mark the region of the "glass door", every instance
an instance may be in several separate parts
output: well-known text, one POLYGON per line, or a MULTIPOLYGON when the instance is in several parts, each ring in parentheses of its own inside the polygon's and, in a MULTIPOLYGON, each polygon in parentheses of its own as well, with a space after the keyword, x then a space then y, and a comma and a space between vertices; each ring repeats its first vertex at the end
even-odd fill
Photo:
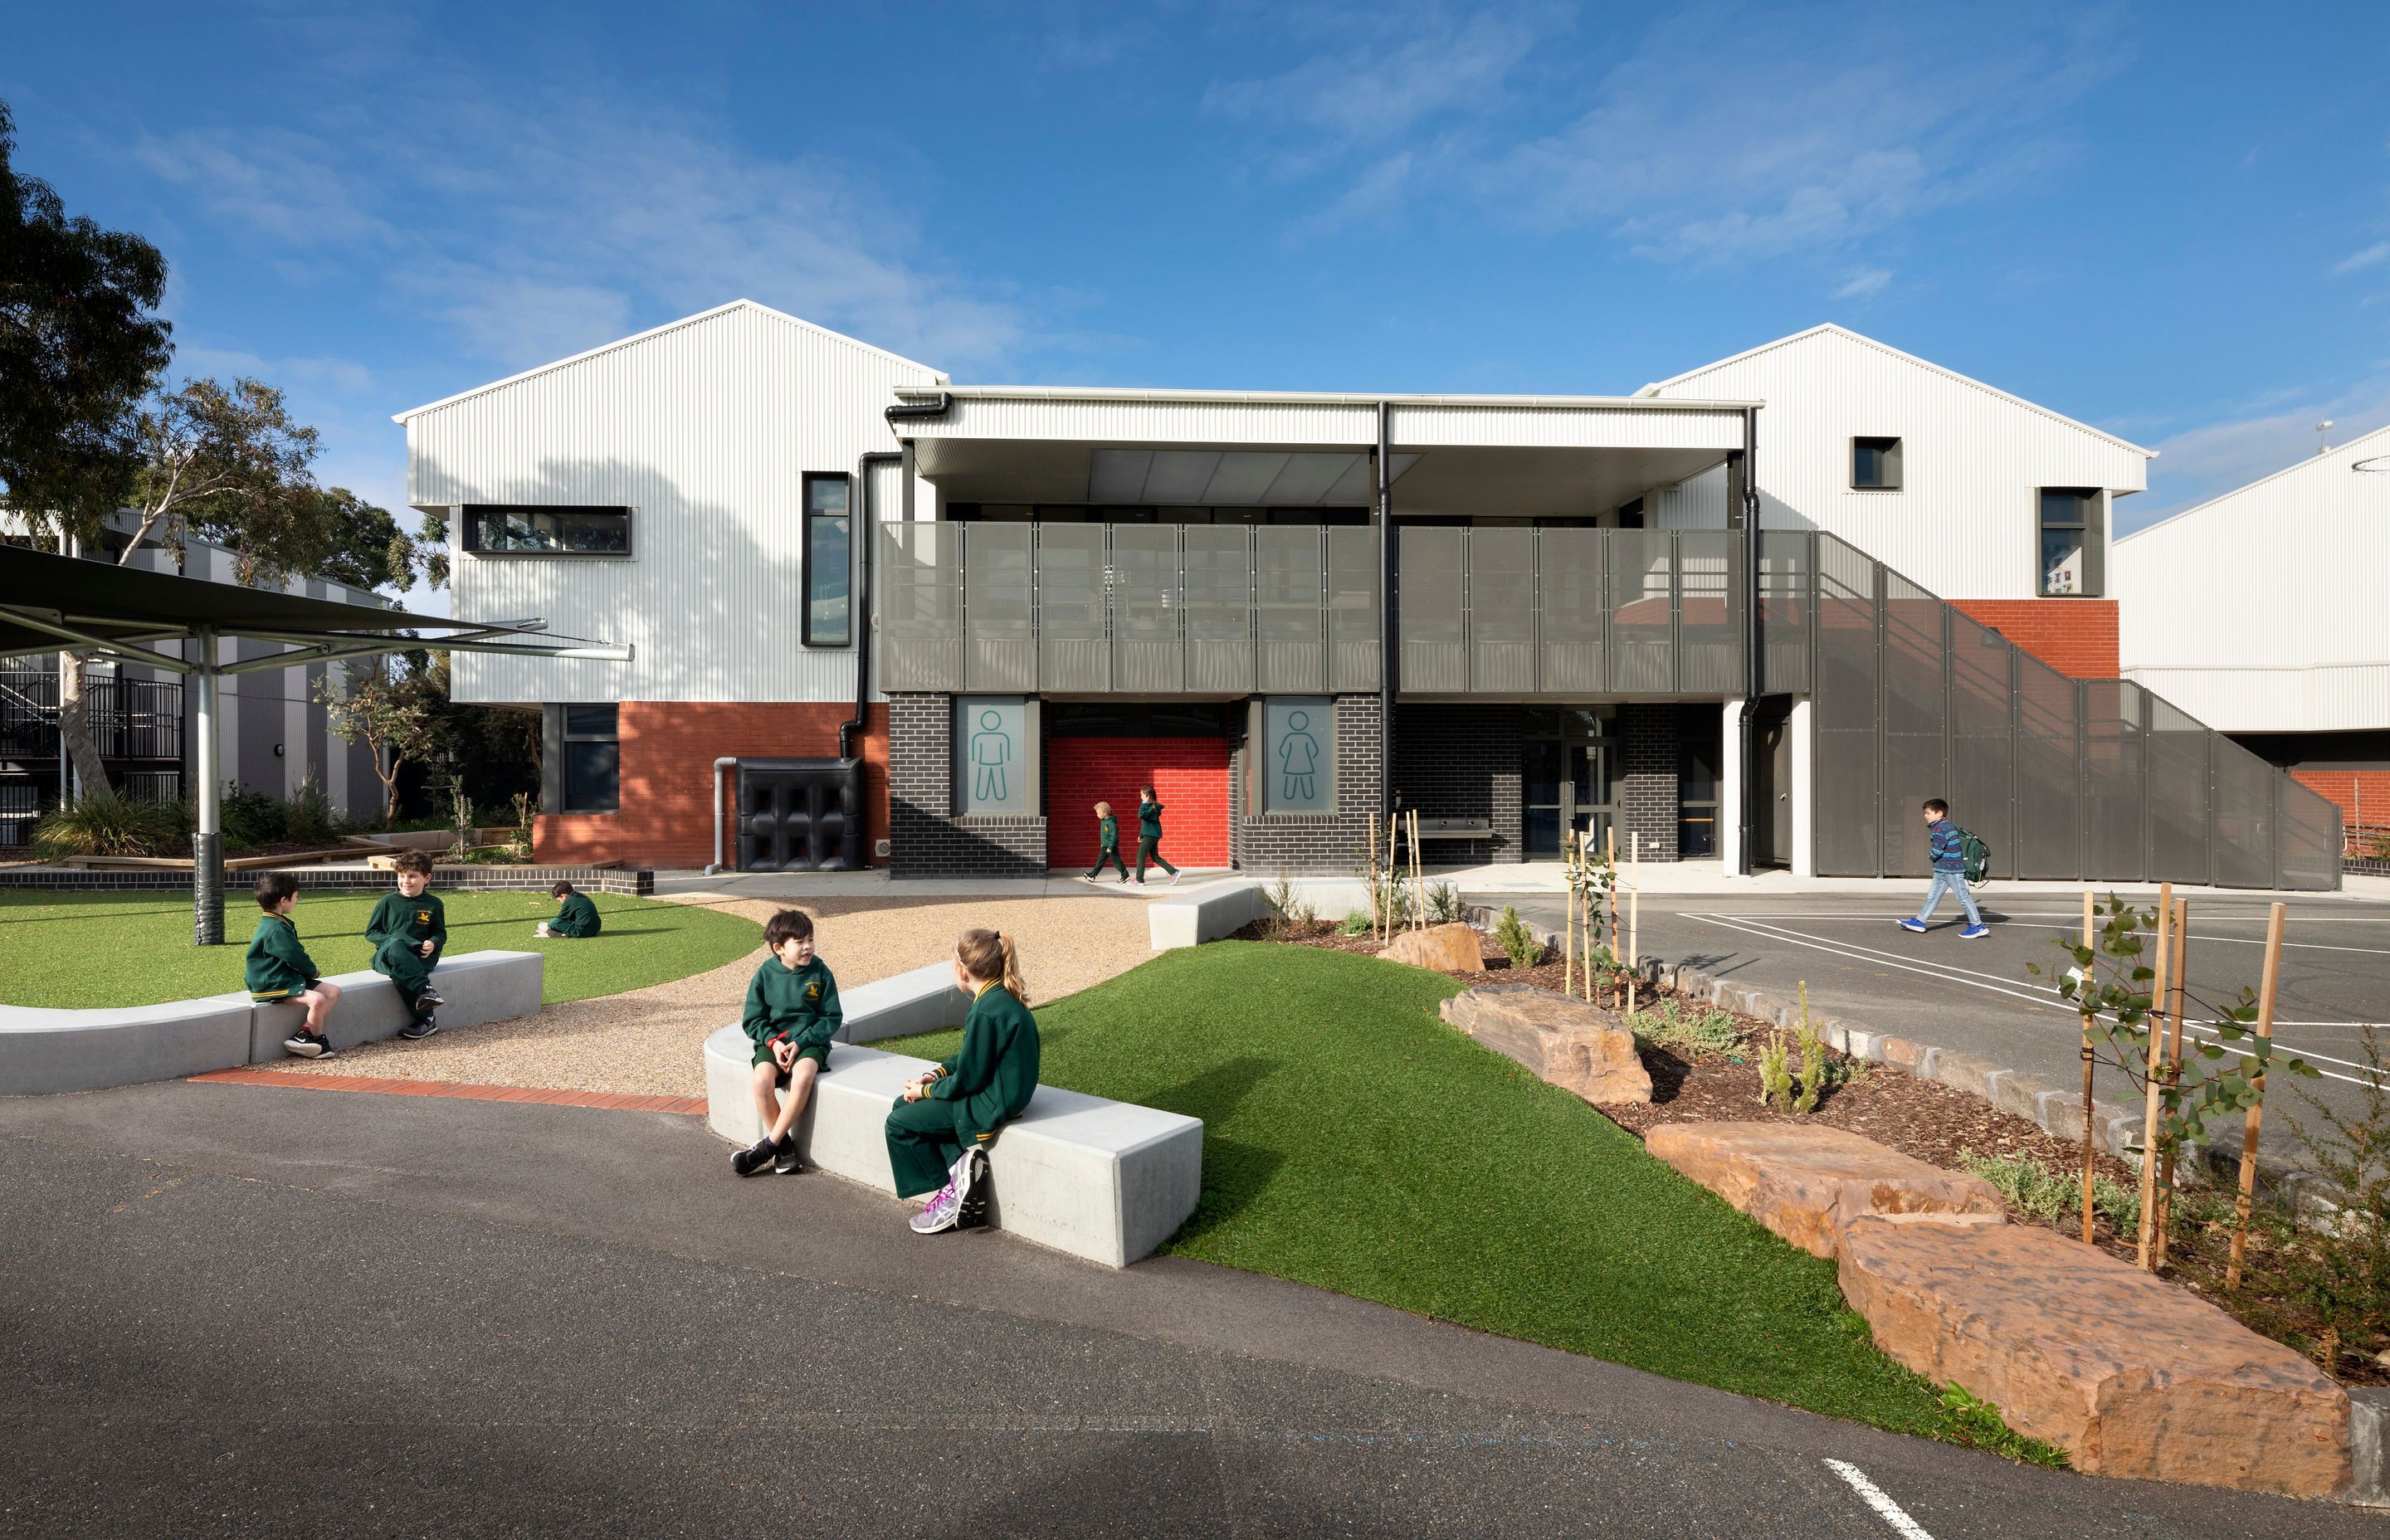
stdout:
POLYGON ((1556 859, 1561 854, 1562 829, 1587 830, 1598 843, 1613 823, 1617 746, 1612 720, 1585 711, 1531 712, 1529 736, 1523 744, 1523 836, 1529 859, 1556 859))

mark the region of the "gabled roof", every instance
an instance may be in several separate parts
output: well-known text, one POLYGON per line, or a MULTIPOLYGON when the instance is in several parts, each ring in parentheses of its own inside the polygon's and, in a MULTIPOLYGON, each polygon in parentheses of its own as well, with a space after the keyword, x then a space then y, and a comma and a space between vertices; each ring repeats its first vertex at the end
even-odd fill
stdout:
POLYGON ((2375 457, 2371 456, 2351 456, 2350 452, 2371 445, 2377 440, 2384 441, 2384 448, 2390 449, 2390 426, 2385 426, 2322 454, 2305 457, 2279 470, 2168 516, 2125 535, 2117 536, 2114 543, 2118 545, 2236 498, 2293 474, 2332 465, 2345 459, 2353 464, 2354 460, 2375 457))
POLYGON ((415 417, 500 389, 738 311, 751 311, 793 326, 818 336, 930 375, 942 383, 947 377, 938 370, 756 302, 742 298, 603 345, 393 415, 392 421, 402 424, 415 417))
POLYGON ((2156 458, 2159 452, 2132 443, 2118 437, 1934 363, 1831 323, 1825 323, 1646 386, 1636 393, 1646 396, 1657 395, 1663 390, 1715 370, 1823 335, 1831 335, 1861 345, 2080 430, 2147 458, 2156 458))

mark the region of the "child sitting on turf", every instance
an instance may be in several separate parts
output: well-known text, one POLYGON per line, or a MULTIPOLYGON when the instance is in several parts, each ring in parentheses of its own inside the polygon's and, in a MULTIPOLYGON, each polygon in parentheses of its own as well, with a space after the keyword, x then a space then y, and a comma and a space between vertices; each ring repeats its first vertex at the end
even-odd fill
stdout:
POLYGON ((287 1052, 313 1059, 335 1053, 323 1029, 341 993, 338 986, 325 980, 298 939, 291 917, 298 890, 296 877, 287 871, 268 871, 256 878, 254 893, 263 914, 245 957, 245 982, 254 1002, 291 1002, 306 1006, 305 1021, 283 1042, 287 1052))
POLYGON ((834 976, 815 952, 813 918, 799 909, 783 909, 775 914, 765 925, 765 939, 773 956, 757 969, 747 995, 740 1024, 752 1044, 753 1094, 765 1137, 733 1156, 734 1173, 742 1177, 763 1173, 792 1174, 801 1169, 792 1133, 817 1075, 826 1068, 829 1047, 842 1020, 834 976), (789 1094, 776 1101, 776 1087, 789 1094))
POLYGON ((886 1121, 886 1136, 897 1196, 902 1200, 936 1189, 909 1226, 923 1235, 983 1224, 986 1206, 986 1147, 1002 1124, 1023 1112, 1037 1086, 1041 1058, 1040 1035, 1028 1004, 1014 942, 991 930, 973 929, 959 936, 954 965, 955 982, 973 996, 957 1053, 908 1084, 886 1121))
POLYGON ((429 853, 409 849, 394 858, 396 892, 383 895, 370 914, 364 936, 376 948, 371 967, 392 981, 412 1018, 398 1035, 414 1041, 439 1032, 434 1007, 444 1002, 431 984, 431 973, 446 940, 443 901, 427 892, 433 865, 429 853))
POLYGON ((559 880, 552 887, 552 895, 562 900, 558 916, 538 925, 535 935, 544 939, 583 939, 598 935, 602 928, 599 914, 590 899, 577 892, 570 882, 559 880))
POLYGON ((1129 872, 1119 848, 1119 825, 1108 802, 1099 801, 1092 808, 1099 819, 1099 856, 1094 867, 1084 876, 1090 882, 1098 880, 1108 863, 1117 868, 1124 885, 1129 880, 1129 872))

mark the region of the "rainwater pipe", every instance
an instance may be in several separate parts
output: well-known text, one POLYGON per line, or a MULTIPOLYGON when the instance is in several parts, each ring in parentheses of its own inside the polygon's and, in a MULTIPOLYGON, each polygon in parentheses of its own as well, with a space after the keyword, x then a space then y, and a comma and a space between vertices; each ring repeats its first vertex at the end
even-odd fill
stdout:
POLYGON ((724 843, 725 830, 725 803, 722 776, 725 768, 735 768, 739 763, 737 756, 725 756, 714 759, 711 772, 713 815, 713 860, 705 869, 705 875, 714 875, 726 869, 724 843))
POLYGON ((876 509, 869 475, 874 465, 902 463, 906 457, 898 451, 883 451, 862 454, 857 462, 854 496, 856 544, 858 552, 857 599, 851 602, 851 612, 859 617, 854 631, 856 695, 854 717, 839 726, 839 756, 853 757, 852 737, 865 726, 869 695, 870 640, 878 620, 872 584, 872 555, 876 538, 876 509))

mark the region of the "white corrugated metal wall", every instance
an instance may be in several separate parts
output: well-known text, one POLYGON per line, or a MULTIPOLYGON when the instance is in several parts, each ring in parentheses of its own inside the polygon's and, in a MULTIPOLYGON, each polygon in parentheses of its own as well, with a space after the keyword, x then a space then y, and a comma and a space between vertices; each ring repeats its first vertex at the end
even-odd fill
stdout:
POLYGON ((831 701, 854 697, 853 649, 803 647, 802 499, 804 472, 853 472, 860 454, 896 447, 882 413, 896 385, 935 384, 934 372, 757 305, 736 304, 409 417, 409 500, 419 507, 494 503, 625 506, 635 508, 630 558, 456 557, 454 606, 458 616, 546 619, 552 631, 634 644, 633 663, 457 657, 454 671, 460 700, 831 701))
MULTIPOLYGON (((1836 534, 1946 598, 2024 599, 2037 597, 2037 489, 2047 486, 2099 487, 2118 494, 2146 487, 2145 453, 2099 432, 1839 329, 1827 327, 1659 386, 1660 396, 1759 400, 1758 461, 1764 527, 1817 528, 1836 534), (1896 436, 1903 440, 1904 486, 1897 492, 1855 491, 1849 485, 1850 440, 1857 436, 1896 436)), ((1719 527, 1726 514, 1723 472, 1713 472, 1658 498, 1658 522, 1666 527, 1719 527)))
POLYGON ((2296 465, 2119 541, 2113 572, 2120 603, 2120 649, 2124 672, 2222 731, 2331 731, 2390 728, 2390 604, 2382 588, 2390 567, 2390 475, 2356 472, 2355 463, 2390 455, 2390 428, 2296 465))

